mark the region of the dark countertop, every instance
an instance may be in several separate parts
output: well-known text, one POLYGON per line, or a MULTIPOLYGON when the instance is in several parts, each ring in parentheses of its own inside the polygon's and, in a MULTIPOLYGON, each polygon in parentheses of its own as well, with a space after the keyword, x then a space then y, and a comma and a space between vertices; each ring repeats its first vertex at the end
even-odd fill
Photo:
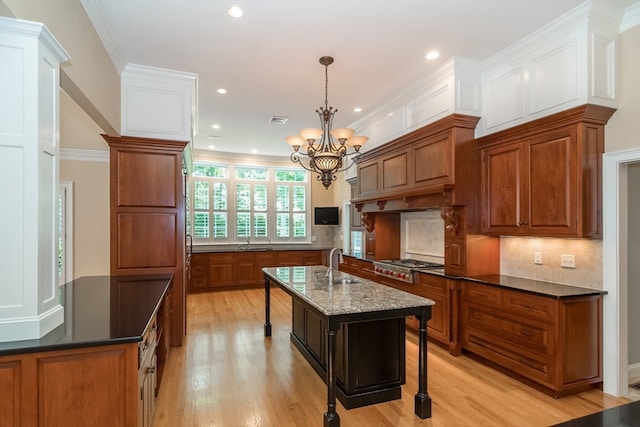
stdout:
MULTIPOLYGON (((434 269, 432 270, 421 270, 420 274, 430 274, 444 277, 455 280, 467 280, 483 284, 509 288, 521 291, 553 298, 563 298, 592 295, 603 295, 607 293, 602 290, 542 281, 512 276, 500 275, 489 275, 465 277, 445 275, 444 269, 434 269)), ((349 256, 367 261, 372 261, 361 257, 346 254, 343 256, 349 256)))
POLYGON ((606 294, 606 292, 601 290, 541 281, 516 277, 501 275, 484 275, 486 276, 465 277, 463 279, 484 284, 510 288, 534 294, 557 298, 564 298, 580 296, 606 294))
POLYGON ((173 275, 115 276, 92 276, 82 277, 67 283, 61 287, 61 298, 64 309, 64 323, 40 339, 6 342, 0 342, 0 356, 5 355, 98 346, 141 341, 150 321, 158 309, 172 280, 173 275))

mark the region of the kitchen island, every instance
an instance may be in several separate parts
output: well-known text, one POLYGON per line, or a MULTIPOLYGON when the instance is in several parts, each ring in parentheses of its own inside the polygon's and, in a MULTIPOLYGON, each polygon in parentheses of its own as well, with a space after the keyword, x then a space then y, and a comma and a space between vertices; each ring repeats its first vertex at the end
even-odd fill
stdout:
MULTIPOLYGON (((336 395, 339 394, 337 377, 338 345, 338 334, 350 326, 397 319, 401 321, 408 316, 415 316, 419 320, 418 335, 419 340, 418 373, 418 390, 415 396, 415 414, 422 419, 431 417, 431 400, 427 391, 426 323, 430 318, 433 301, 376 283, 366 279, 332 270, 322 266, 264 268, 265 288, 265 315, 264 336, 271 336, 272 328, 270 321, 270 288, 272 284, 280 287, 291 296, 294 305, 298 304, 322 322, 321 327, 324 331, 326 346, 323 351, 326 362, 322 368, 327 386, 327 411, 324 415, 324 425, 333 427, 340 426, 340 418, 336 411, 336 395)), ((342 370, 353 363, 344 357, 339 358, 343 361, 342 370)), ((390 387, 398 388, 397 378, 394 378, 390 387)), ((350 389, 346 385, 343 377, 342 388, 350 389)), ((292 332, 292 339, 295 343, 295 336, 292 332)), ((381 394, 388 397, 383 390, 381 394)), ((351 346, 347 339, 346 345, 351 346)))
POLYGON ((0 343, 0 425, 30 426, 67 426, 76 425, 142 427, 150 425, 162 367, 168 352, 169 320, 168 297, 173 279, 173 275, 143 275, 139 276, 99 276, 81 277, 62 286, 60 299, 64 308, 64 323, 40 339, 6 342, 0 343))

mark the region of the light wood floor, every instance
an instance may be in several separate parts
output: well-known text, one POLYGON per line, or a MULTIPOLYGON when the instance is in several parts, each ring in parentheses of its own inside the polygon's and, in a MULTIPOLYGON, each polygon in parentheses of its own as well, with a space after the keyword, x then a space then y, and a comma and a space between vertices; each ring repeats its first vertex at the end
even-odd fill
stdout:
MULTIPOLYGON (((282 291, 274 288, 272 292, 271 320, 273 325, 273 337, 263 337, 264 309, 264 294, 262 289, 238 290, 191 295, 187 298, 188 334, 184 347, 172 349, 159 394, 153 427, 169 427, 304 426, 321 426, 326 406, 326 386, 289 341, 291 299, 282 291)), ((407 383, 403 386, 402 399, 347 411, 339 402, 337 410, 343 427, 430 426, 460 427, 465 426, 547 426, 625 403, 627 399, 613 397, 594 390, 560 399, 552 398, 481 364, 465 356, 454 358, 439 346, 428 344, 428 390, 433 402, 431 419, 421 420, 414 415, 414 395, 417 389, 417 346, 412 335, 407 341, 407 383)))

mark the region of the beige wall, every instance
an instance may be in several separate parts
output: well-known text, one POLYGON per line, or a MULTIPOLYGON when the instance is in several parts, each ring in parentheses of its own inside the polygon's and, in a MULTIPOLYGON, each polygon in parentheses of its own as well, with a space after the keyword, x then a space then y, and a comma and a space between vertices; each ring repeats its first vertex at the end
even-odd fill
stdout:
MULTIPOLYGON (((119 132, 120 128, 120 76, 100 40, 81 4, 80 0, 0 0, 0 14, 4 10, 6 15, 22 19, 44 23, 49 30, 71 57, 70 61, 62 64, 61 69, 71 80, 78 91, 70 94, 91 114, 97 123, 106 120, 111 127, 119 132), (13 13, 6 13, 7 8, 13 13)), ((63 88, 65 82, 61 81, 63 88)), ((107 126, 103 126, 107 132, 107 126)))
MULTIPOLYGON (((109 274, 109 232, 110 228, 109 213, 109 161, 92 161, 62 160, 60 164, 60 180, 73 183, 74 190, 73 223, 73 277, 109 274)), ((108 146, 100 134, 100 130, 81 108, 63 92, 61 92, 61 113, 60 117, 61 147, 78 149, 98 150, 107 154, 108 146)))
POLYGON ((617 94, 619 101, 617 110, 613 115, 605 128, 605 152, 611 152, 640 147, 640 136, 637 131, 640 120, 640 26, 636 26, 620 34, 619 51, 619 84, 617 90, 617 94))

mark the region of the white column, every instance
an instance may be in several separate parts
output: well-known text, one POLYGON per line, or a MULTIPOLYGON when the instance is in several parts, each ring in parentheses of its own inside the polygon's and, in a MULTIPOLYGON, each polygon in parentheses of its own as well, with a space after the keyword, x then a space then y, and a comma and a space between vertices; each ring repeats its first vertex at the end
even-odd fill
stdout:
POLYGON ((0 202, 0 333, 0 342, 41 338, 63 322, 63 307, 58 303, 57 280, 57 255, 58 249, 56 227, 59 171, 59 65, 70 57, 42 24, 0 16, 0 202))

